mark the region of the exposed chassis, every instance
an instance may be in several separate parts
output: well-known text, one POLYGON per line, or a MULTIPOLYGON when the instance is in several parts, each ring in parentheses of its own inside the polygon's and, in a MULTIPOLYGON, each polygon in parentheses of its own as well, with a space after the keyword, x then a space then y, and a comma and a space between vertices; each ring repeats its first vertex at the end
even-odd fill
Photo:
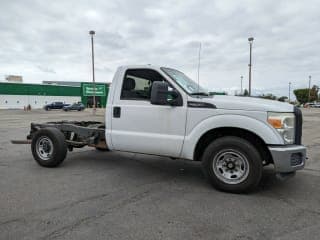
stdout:
POLYGON ((57 121, 59 122, 35 123, 31 123, 31 129, 29 134, 27 138, 30 142, 37 131, 43 128, 51 127, 59 129, 65 136, 65 140, 68 147, 69 151, 71 151, 75 148, 81 148, 85 146, 89 146, 94 147, 101 149, 108 149, 105 138, 105 124, 101 122, 91 121, 57 121))

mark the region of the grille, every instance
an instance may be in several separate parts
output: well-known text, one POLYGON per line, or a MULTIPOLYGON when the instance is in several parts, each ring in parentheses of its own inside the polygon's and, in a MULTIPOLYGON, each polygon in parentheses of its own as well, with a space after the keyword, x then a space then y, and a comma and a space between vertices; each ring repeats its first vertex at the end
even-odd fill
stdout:
POLYGON ((303 120, 302 118, 302 114, 301 110, 297 107, 294 108, 295 120, 295 144, 300 145, 301 145, 302 131, 302 124, 303 120))

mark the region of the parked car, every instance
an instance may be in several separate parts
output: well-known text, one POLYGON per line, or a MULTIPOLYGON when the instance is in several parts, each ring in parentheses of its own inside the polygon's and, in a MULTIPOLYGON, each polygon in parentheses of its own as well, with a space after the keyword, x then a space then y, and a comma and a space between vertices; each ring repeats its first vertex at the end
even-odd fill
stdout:
POLYGON ((48 110, 57 109, 62 109, 64 107, 69 105, 70 104, 66 104, 62 102, 53 102, 44 106, 44 109, 48 111, 48 110))
POLYGON ((320 103, 314 103, 312 107, 315 108, 320 108, 320 103))
POLYGON ((320 103, 306 103, 304 106, 307 108, 320 108, 320 103))
POLYGON ((65 111, 69 111, 73 110, 82 111, 86 108, 85 107, 82 103, 73 103, 73 104, 66 106, 63 107, 64 112, 65 111))

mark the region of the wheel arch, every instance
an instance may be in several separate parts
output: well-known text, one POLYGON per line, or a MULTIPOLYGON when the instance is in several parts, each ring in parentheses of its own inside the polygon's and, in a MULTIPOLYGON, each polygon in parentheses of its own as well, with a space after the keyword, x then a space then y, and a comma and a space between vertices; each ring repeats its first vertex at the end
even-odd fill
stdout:
POLYGON ((195 147, 193 157, 194 161, 201 161, 202 156, 205 149, 211 142, 221 137, 228 136, 233 136, 242 138, 250 142, 254 146, 255 146, 258 151, 263 159, 263 163, 266 165, 273 162, 271 154, 264 140, 259 136, 251 131, 242 128, 232 127, 220 127, 218 128, 212 129, 203 134, 198 141, 195 147))

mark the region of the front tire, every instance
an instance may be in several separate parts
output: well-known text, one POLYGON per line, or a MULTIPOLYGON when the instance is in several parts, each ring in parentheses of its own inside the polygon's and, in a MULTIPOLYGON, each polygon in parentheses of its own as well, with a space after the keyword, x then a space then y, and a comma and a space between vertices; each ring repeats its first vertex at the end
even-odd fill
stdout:
POLYGON ((255 188, 259 184, 262 174, 262 159, 258 151, 251 143, 244 139, 232 136, 227 136, 216 139, 206 148, 202 158, 202 165, 204 173, 211 184, 216 188, 223 191, 235 193, 249 192, 255 188))
POLYGON ((67 145, 65 142, 65 137, 63 133, 59 130, 55 128, 47 127, 49 128, 44 128, 37 131, 32 139, 31 149, 34 158, 38 164, 44 167, 50 167, 48 168, 56 167, 61 164, 64 160, 66 156, 67 152, 67 145))

